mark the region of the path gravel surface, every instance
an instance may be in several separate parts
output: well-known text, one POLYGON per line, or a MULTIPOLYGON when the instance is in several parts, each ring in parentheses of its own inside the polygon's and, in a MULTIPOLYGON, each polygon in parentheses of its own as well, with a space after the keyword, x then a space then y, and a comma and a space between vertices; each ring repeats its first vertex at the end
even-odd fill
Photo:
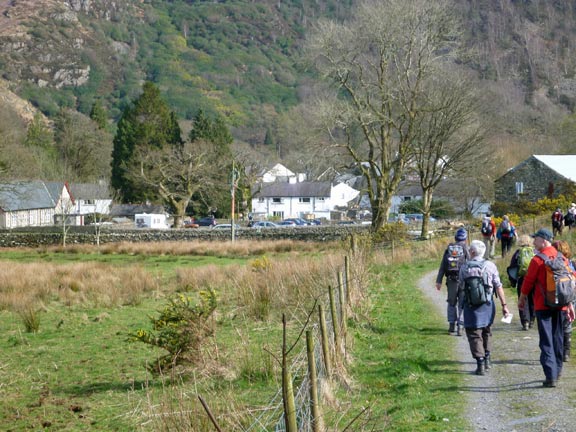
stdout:
MULTIPOLYGON (((476 367, 476 362, 471 356, 466 336, 450 336, 446 330, 446 338, 457 338, 456 347, 459 371, 463 374, 463 382, 458 390, 467 400, 466 414, 471 426, 470 431, 511 432, 576 432, 576 363, 576 358, 564 364, 562 376, 557 388, 542 388, 542 382, 544 377, 539 360, 538 334, 536 328, 526 331, 521 330, 516 304, 516 298, 507 298, 507 302, 514 316, 511 324, 500 323, 501 311, 498 305, 497 319, 493 327, 493 349, 492 354, 493 366, 484 377, 472 374, 476 367)), ((435 307, 446 317, 446 290, 445 285, 441 292, 436 291, 434 284, 436 271, 424 276, 419 283, 419 287, 435 307)))

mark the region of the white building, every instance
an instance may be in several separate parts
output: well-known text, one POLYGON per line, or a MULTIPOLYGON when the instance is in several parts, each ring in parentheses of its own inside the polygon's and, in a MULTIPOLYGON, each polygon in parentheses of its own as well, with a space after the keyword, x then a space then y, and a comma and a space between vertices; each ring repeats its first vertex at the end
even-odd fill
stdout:
POLYGON ((330 221, 330 213, 337 207, 344 207, 359 195, 358 191, 343 183, 334 186, 329 182, 299 182, 293 183, 276 182, 272 183, 263 183, 253 191, 252 206, 252 213, 256 220, 271 217, 282 219, 298 217, 305 218, 324 218, 330 221))

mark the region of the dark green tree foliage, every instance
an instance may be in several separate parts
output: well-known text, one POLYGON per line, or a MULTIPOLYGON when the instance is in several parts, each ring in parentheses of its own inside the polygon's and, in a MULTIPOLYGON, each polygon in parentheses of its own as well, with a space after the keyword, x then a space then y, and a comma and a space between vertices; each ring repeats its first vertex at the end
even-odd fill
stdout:
POLYGON ((112 173, 111 184, 114 190, 119 191, 124 202, 141 202, 147 199, 155 199, 155 193, 137 187, 132 183, 127 175, 127 168, 133 162, 132 158, 137 147, 141 149, 152 148, 161 149, 167 146, 182 146, 181 131, 175 115, 161 97, 159 89, 150 81, 143 84, 143 92, 133 105, 127 108, 122 114, 113 143, 112 162, 112 173))
POLYGON ((107 115, 105 110, 100 101, 96 101, 93 105, 90 114, 90 118, 97 124, 100 129, 107 129, 108 122, 107 119, 107 115))

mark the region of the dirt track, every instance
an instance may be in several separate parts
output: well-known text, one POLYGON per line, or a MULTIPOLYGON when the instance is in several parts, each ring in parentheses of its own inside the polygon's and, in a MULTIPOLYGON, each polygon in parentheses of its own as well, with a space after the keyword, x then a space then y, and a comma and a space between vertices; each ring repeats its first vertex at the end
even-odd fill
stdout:
MULTIPOLYGON (((458 338, 456 348, 460 372, 464 375, 462 387, 455 389, 468 399, 466 414, 471 426, 470 431, 511 432, 569 432, 576 431, 576 366, 572 365, 576 359, 564 364, 563 372, 558 387, 550 389, 541 387, 544 376, 539 361, 538 334, 535 328, 528 331, 521 331, 515 297, 506 299, 514 316, 512 323, 508 325, 500 322, 501 308, 497 307, 497 319, 493 328, 494 344, 492 353, 493 367, 485 376, 477 376, 473 374, 476 364, 470 353, 466 337, 451 336, 446 332, 446 338, 458 338)), ((425 274, 419 283, 419 287, 445 318, 446 315, 446 290, 445 285, 440 293, 434 287, 436 272, 425 274)))

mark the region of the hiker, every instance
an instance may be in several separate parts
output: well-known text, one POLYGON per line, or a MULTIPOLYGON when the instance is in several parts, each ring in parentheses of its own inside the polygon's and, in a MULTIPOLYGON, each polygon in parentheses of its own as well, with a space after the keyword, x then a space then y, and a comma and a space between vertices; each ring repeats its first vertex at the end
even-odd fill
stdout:
POLYGON ((461 335, 461 311, 458 300, 458 278, 460 267, 467 261, 469 256, 467 242, 467 231, 463 228, 459 228, 455 234, 455 242, 449 244, 444 253, 436 279, 436 289, 440 292, 443 277, 446 277, 447 295, 447 319, 449 323, 449 334, 456 332, 457 337, 461 335))
POLYGON ((537 253, 530 263, 521 288, 521 294, 518 300, 519 309, 523 308, 530 293, 534 293, 534 302, 539 334, 540 360, 545 376, 543 387, 556 387, 557 381, 561 374, 562 369, 563 347, 564 342, 563 323, 565 318, 574 320, 574 309, 573 305, 556 308, 548 307, 545 303, 545 291, 547 272, 546 265, 540 254, 550 258, 558 256, 558 252, 551 244, 553 237, 552 232, 545 228, 541 228, 531 236, 537 253))
MULTIPOLYGON (((532 246, 532 240, 529 235, 524 234, 518 238, 519 247, 512 256, 510 264, 507 270, 508 278, 512 287, 516 287, 518 298, 521 293, 521 287, 530 262, 534 254, 534 250, 532 246)), ((519 309, 519 314, 522 330, 527 331, 533 328, 535 320, 533 294, 531 293, 528 297, 524 308, 519 309)))
POLYGON ((463 294, 461 301, 463 305, 464 325, 472 356, 476 359, 477 367, 475 371, 475 375, 484 375, 486 370, 491 369, 491 356, 492 336, 491 329, 495 316, 495 309, 494 293, 498 295, 502 308, 502 312, 504 316, 509 314, 504 291, 501 283, 496 265, 484 258, 485 244, 477 239, 471 242, 469 250, 470 258, 462 267, 459 274, 459 287, 463 294), (481 296, 480 300, 471 290, 472 284, 475 280, 480 290, 477 294, 481 296))
MULTIPOLYGON (((563 350, 563 355, 562 359, 564 363, 565 362, 569 361, 571 354, 571 344, 572 322, 565 315, 564 319, 563 330, 564 335, 563 350)), ((561 241, 556 241, 551 245, 560 252, 568 261, 572 272, 576 271, 575 270, 574 264, 571 259, 571 249, 567 241, 559 240, 561 241)))
POLYGON ((552 231, 554 237, 558 235, 558 234, 562 234, 564 216, 560 208, 557 208, 553 213, 551 217, 553 231, 552 231))
POLYGON ((510 251, 512 243, 517 236, 516 229, 513 223, 512 223, 507 215, 504 215, 501 223, 496 234, 497 238, 501 242, 502 258, 506 256, 507 252, 510 251))
POLYGON ((564 217, 564 225, 568 227, 570 231, 576 224, 576 203, 571 203, 571 205, 566 214, 564 217))
POLYGON ((485 216, 482 220, 481 231, 482 236, 482 240, 486 246, 485 259, 493 259, 495 251, 496 229, 495 223, 491 216, 491 212, 487 212, 485 216))

